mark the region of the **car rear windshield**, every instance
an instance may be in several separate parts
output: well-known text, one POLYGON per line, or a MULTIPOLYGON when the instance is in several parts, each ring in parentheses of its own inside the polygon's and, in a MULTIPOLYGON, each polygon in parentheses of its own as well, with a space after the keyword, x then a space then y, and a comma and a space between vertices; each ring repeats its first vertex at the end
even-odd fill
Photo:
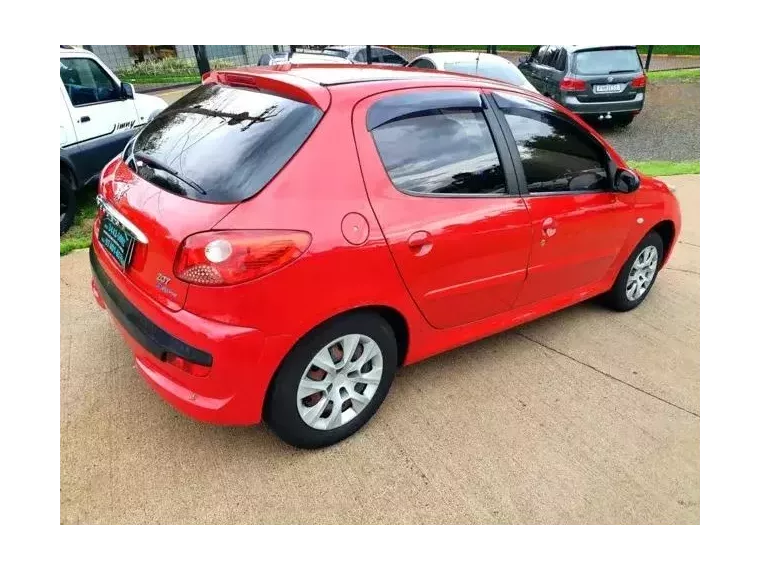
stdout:
POLYGON ((475 75, 508 83, 517 86, 521 86, 527 84, 527 79, 522 75, 518 69, 513 67, 506 63, 503 64, 492 61, 478 61, 468 61, 444 63, 444 70, 460 73, 475 75))
POLYGON ((317 107, 271 93, 216 84, 205 84, 192 91, 165 110, 147 125, 125 152, 128 163, 143 177, 167 190, 194 200, 218 203, 233 203, 252 197, 266 185, 298 150, 312 132, 323 114, 317 107))
POLYGON ((617 49, 582 51, 575 54, 575 73, 582 75, 604 75, 617 73, 636 72, 641 70, 641 63, 638 55, 635 49, 631 48, 621 48, 617 49))

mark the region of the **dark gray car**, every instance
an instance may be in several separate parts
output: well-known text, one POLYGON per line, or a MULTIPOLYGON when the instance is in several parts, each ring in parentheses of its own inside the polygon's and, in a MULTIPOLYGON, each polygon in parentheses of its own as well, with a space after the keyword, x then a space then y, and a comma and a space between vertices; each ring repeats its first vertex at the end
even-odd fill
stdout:
POLYGON ((572 111, 588 119, 611 120, 627 125, 642 110, 645 98, 646 78, 635 45, 542 45, 536 47, 529 56, 521 59, 518 67, 539 92, 553 99, 572 111))

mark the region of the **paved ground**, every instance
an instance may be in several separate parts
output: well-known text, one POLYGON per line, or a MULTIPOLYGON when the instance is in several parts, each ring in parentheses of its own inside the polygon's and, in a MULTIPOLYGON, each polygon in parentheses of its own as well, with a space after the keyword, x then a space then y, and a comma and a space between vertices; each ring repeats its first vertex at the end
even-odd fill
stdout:
POLYGON ((699 176, 672 178, 682 204, 685 227, 670 267, 662 272, 648 300, 635 311, 618 315, 590 302, 402 370, 378 415, 351 440, 316 453, 296 450, 281 443, 264 427, 233 429, 198 424, 177 414, 146 386, 133 368, 128 349, 90 293, 87 252, 77 252, 61 258, 61 523, 699 523, 699 176))

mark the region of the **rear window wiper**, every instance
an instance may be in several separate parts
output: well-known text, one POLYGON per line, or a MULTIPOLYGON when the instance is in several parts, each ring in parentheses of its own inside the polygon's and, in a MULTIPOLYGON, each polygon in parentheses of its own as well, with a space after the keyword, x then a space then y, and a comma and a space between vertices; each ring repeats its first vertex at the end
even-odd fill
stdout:
POLYGON ((608 74, 626 73, 630 73, 638 71, 639 70, 633 69, 625 69, 623 70, 613 70, 608 72, 608 74))
POLYGON ((134 158, 143 162, 153 169, 158 169, 166 172, 203 195, 207 195, 207 192, 197 184, 190 180, 185 178, 174 169, 155 158, 150 155, 140 152, 135 152, 133 155, 134 158))

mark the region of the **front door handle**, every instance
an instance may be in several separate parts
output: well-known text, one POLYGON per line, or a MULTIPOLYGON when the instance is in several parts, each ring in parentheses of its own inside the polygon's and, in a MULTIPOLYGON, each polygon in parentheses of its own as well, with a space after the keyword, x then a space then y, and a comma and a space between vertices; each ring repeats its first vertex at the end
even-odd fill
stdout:
POLYGON ((555 235, 557 231, 556 223, 554 219, 550 217, 545 219, 542 225, 542 230, 543 234, 547 237, 551 237, 555 235))
POLYGON ((432 248, 432 242, 430 233, 426 231, 416 231, 408 238, 407 243, 409 248, 415 256, 423 256, 430 252, 432 248))
POLYGON ((80 123, 90 122, 90 117, 88 116, 82 116, 80 119, 80 123))

